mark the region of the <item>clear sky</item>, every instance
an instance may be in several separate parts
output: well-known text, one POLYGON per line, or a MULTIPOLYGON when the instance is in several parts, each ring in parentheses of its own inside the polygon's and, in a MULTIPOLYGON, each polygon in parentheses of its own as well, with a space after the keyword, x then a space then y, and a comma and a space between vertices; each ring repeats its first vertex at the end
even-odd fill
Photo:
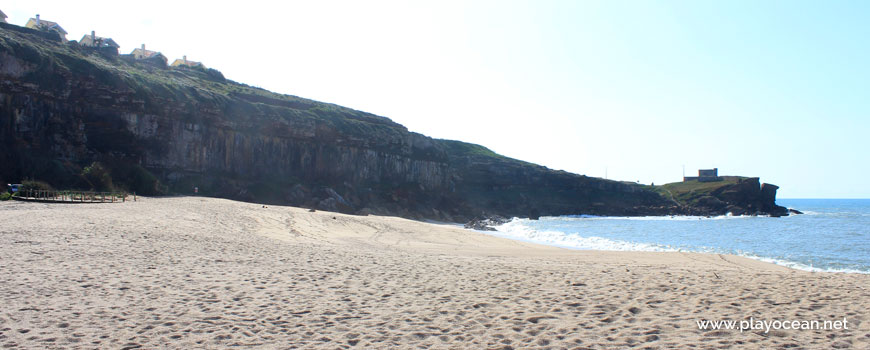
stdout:
POLYGON ((426 135, 482 144, 503 155, 590 176, 658 184, 681 180, 683 165, 689 175, 701 168, 718 167, 723 175, 760 176, 762 181, 779 185, 781 198, 870 198, 870 22, 869 1, 397 1, 259 1, 230 2, 164 1, 128 2, 98 1, 20 1, 0 3, 10 23, 22 25, 35 14, 60 24, 74 41, 93 30, 120 43, 123 54, 144 43, 172 60, 183 55, 223 72, 227 78, 279 92, 331 103, 382 115, 426 135))

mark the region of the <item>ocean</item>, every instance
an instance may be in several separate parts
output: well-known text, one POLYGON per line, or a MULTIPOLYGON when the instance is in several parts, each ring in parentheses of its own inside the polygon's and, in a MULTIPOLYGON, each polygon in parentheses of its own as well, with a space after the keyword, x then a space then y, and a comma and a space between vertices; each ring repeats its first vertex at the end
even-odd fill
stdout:
POLYGON ((582 216, 543 217, 539 220, 515 219, 499 227, 497 232, 488 232, 497 236, 530 242, 575 249, 637 251, 679 251, 732 254, 774 263, 802 270, 859 273, 870 273, 870 199, 779 199, 777 204, 802 211, 806 214, 779 218, 740 216, 699 217, 685 216, 663 217, 606 217, 582 216))

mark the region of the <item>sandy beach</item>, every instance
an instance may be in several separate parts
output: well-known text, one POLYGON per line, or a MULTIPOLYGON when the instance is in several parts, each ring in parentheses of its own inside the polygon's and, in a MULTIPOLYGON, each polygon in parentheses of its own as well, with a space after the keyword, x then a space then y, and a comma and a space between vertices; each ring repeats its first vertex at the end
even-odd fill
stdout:
POLYGON ((284 348, 563 349, 692 349, 870 349, 870 275, 805 272, 735 256, 709 254, 576 251, 507 240, 449 225, 429 224, 391 217, 359 216, 197 197, 141 198, 137 201, 118 204, 56 204, 1 202, 0 210, 0 347, 29 349, 284 348), (746 320, 769 321, 847 321, 847 330, 700 330, 697 321, 746 320))

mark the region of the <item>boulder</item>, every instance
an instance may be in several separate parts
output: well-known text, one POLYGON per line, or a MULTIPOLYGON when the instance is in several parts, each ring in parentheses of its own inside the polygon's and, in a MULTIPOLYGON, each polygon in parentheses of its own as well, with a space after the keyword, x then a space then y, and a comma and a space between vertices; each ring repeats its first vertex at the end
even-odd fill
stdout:
POLYGON ((324 188, 321 190, 317 191, 318 197, 324 199, 317 200, 316 207, 321 210, 331 211, 351 214, 356 212, 353 206, 334 190, 330 188, 324 188))
POLYGON ((470 229, 485 231, 496 231, 495 227, 511 221, 511 219, 498 215, 484 215, 474 219, 470 221, 464 225, 465 228, 470 229))
POLYGON ((306 197, 308 192, 306 188, 300 184, 296 184, 289 190, 285 196, 285 200, 290 204, 294 205, 298 205, 305 202, 306 197))

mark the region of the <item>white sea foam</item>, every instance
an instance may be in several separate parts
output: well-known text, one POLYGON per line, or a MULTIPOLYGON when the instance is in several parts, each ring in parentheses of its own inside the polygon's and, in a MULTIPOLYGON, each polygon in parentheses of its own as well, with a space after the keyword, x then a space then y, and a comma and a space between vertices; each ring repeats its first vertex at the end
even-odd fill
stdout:
MULTIPOLYGON (((805 215, 811 215, 809 216, 816 215, 820 215, 821 213, 809 210, 801 210, 802 214, 793 214, 788 216, 805 215)), ((787 208, 791 210, 795 209, 797 208, 787 208)))
POLYGON ((667 246, 615 240, 599 237, 584 237, 577 235, 570 235, 563 232, 544 230, 540 231, 530 227, 525 224, 528 220, 514 218, 512 221, 497 227, 497 231, 491 231, 486 233, 506 238, 522 241, 541 244, 574 249, 619 251, 680 251, 667 246))
POLYGON ((554 217, 541 217, 540 220, 551 221, 563 221, 586 220, 619 220, 642 221, 686 221, 709 220, 721 220, 736 219, 757 218, 760 216, 742 215, 738 215, 736 216, 729 213, 727 215, 715 216, 684 216, 680 215, 668 216, 638 216, 634 217, 624 216, 605 216, 583 215, 574 215, 554 217))
POLYGON ((863 271, 855 269, 820 268, 805 264, 781 259, 762 257, 752 254, 747 254, 735 254, 739 256, 774 264, 783 266, 794 269, 812 272, 823 272, 846 273, 851 273, 870 274, 870 271, 863 271))
MULTIPOLYGON (((687 249, 661 244, 624 241, 594 236, 585 237, 575 234, 568 234, 564 232, 552 230, 537 230, 529 225, 530 220, 514 218, 509 222, 497 227, 497 231, 482 232, 500 237, 527 242, 572 249, 588 250, 665 252, 686 251, 704 253, 717 253, 734 254, 740 256, 800 270, 815 272, 830 272, 870 274, 870 271, 864 271, 852 269, 820 268, 798 262, 759 256, 749 253, 740 252, 734 253, 724 252, 719 249, 711 247, 695 247, 687 249)), ((573 216, 569 217, 541 217, 541 221, 605 220, 699 220, 697 219, 708 220, 712 218, 681 216, 669 217, 605 217, 583 216, 573 216)), ((733 217, 723 216, 715 218, 745 218, 751 216, 739 216, 733 217)))

